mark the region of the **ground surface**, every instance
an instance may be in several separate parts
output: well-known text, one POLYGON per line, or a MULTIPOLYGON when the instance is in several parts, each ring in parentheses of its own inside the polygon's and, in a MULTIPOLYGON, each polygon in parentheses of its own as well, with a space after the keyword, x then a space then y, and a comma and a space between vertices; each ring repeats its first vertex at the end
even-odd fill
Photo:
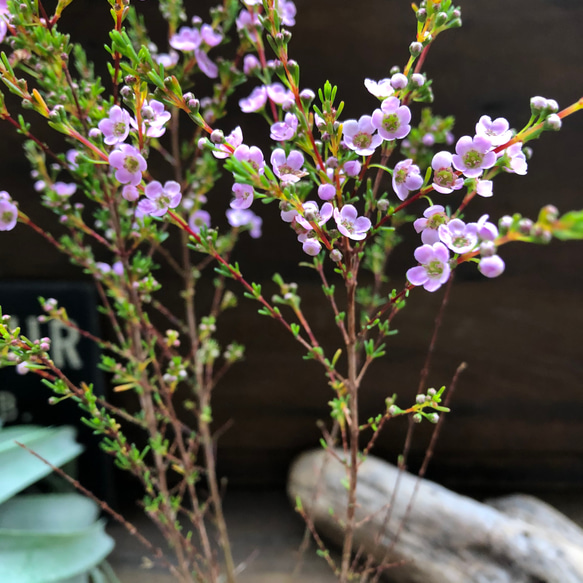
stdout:
MULTIPOLYGON (((247 564, 237 583, 332 583, 336 581, 323 559, 317 557, 313 545, 304 556, 301 572, 293 574, 298 561, 298 550, 305 530, 300 517, 295 514, 284 493, 280 491, 268 492, 230 492, 226 499, 225 509, 238 564, 243 562, 247 564)), ((117 544, 110 561, 122 583, 176 583, 162 568, 154 567, 148 569, 143 567, 143 558, 148 556, 138 541, 129 535, 119 525, 111 525, 109 531, 116 540, 117 544)), ((576 493, 540 496, 583 527, 583 496, 576 493)), ((156 529, 137 514, 131 519, 153 543, 162 546, 163 542, 156 529)))

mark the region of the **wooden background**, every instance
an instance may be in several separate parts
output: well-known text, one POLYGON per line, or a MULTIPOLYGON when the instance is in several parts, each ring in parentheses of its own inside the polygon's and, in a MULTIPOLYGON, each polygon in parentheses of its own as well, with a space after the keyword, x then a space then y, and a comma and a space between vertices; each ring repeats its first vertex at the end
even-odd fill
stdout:
MULTIPOLYGON (((545 247, 521 245, 507 246, 500 251, 507 265, 505 276, 490 282, 472 270, 460 270, 450 300, 430 377, 430 386, 447 385, 462 360, 470 365, 461 379, 428 476, 456 489, 489 491, 518 489, 531 490, 583 486, 583 366, 582 355, 583 243, 554 243, 545 247)), ((435 112, 456 115, 455 137, 472 133, 477 119, 484 114, 507 117, 515 128, 527 122, 531 95, 554 97, 563 107, 583 96, 582 34, 583 4, 577 0, 460 1, 465 26, 440 36, 428 58, 425 71, 434 78, 435 112)), ((250 303, 247 312, 228 313, 222 324, 222 337, 247 344, 247 360, 235 368, 216 389, 214 411, 217 427, 233 422, 219 440, 220 471, 233 487, 280 487, 293 456, 318 442, 318 419, 326 419, 330 394, 319 366, 301 361, 301 349, 274 323, 258 316, 250 303)), ((298 14, 289 53, 302 65, 302 85, 315 89, 327 79, 339 86, 339 97, 346 101, 346 118, 370 113, 377 103, 363 87, 363 77, 383 78, 392 65, 405 63, 416 26, 408 0, 363 0, 359 3, 335 0, 297 0, 298 14)), ((583 114, 569 118, 559 134, 546 134, 536 144, 527 177, 504 175, 495 183, 495 197, 472 204, 467 216, 475 218, 486 212, 494 219, 517 210, 534 218, 542 205, 552 202, 562 210, 583 207, 581 182, 583 114)), ((413 293, 408 308, 395 322, 401 333, 391 340, 387 357, 372 368, 363 388, 362 402, 365 415, 378 411, 387 395, 398 392, 400 404, 408 404, 414 395, 441 294, 413 293)), ((270 276, 275 270, 299 283, 305 309, 322 344, 332 351, 339 341, 318 284, 295 264, 304 258, 292 232, 283 227, 274 208, 260 208, 264 221, 264 239, 244 242, 238 256, 244 273, 270 290, 270 276)), ((72 280, 84 277, 25 228, 2 235, 0 246, 0 278, 72 280)), ((53 216, 39 210, 24 159, 18 153, 20 137, 3 124, 0 143, 0 187, 19 199, 24 211, 40 218, 53 216)), ((102 59, 108 21, 107 2, 76 0, 63 24, 72 27, 74 38, 85 38, 93 55, 102 59)), ((411 254, 418 240, 409 226, 404 243, 389 266, 394 287, 402 287, 404 271, 415 263, 411 254)), ((259 116, 234 116, 220 123, 227 132, 240 123, 249 142, 267 143, 268 131, 259 116)), ((405 423, 397 421, 382 435, 377 452, 393 462, 402 447, 405 423)), ((417 468, 430 432, 422 426, 416 435, 410 468, 417 468)), ((217 206, 227 205, 229 186, 221 186, 215 194, 217 206)), ((205 18, 208 2, 185 2, 205 18)), ((163 271, 161 279, 170 291, 177 283, 163 271)), ((240 88, 239 98, 251 92, 251 84, 240 88)))

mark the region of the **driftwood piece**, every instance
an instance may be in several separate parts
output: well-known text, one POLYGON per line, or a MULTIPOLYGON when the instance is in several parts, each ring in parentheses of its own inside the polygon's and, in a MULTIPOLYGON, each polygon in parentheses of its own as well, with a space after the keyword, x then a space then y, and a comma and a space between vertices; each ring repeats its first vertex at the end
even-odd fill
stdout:
MULTIPOLYGON (((544 504, 522 504, 521 515, 509 500, 491 502, 506 510, 500 511, 494 507, 454 493, 439 485, 404 472, 383 461, 370 457, 361 466, 359 473, 357 521, 364 521, 356 531, 354 548, 362 547, 380 563, 390 549, 390 561, 404 561, 405 565, 389 569, 387 579, 395 583, 583 583, 583 532, 568 519, 544 504), (405 525, 401 526, 413 493, 418 488, 405 525), (386 509, 398 479, 399 485, 391 509, 386 509), (389 510, 390 518, 382 535, 377 539, 389 510)), ((347 492, 341 482, 346 476, 344 466, 329 453, 320 450, 302 454, 293 464, 288 483, 288 494, 294 502, 298 495, 306 512, 318 530, 337 543, 342 542, 342 530, 337 522, 345 517, 347 492)))

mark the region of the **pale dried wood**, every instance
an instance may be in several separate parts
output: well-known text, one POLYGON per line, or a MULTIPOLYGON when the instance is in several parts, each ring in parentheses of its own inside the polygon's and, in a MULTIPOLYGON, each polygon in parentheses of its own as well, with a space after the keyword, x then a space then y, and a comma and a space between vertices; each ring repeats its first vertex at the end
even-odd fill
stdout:
MULTIPOLYGON (((357 521, 365 521, 355 532, 355 549, 361 545, 380 562, 390 550, 390 561, 405 561, 406 565, 388 570, 388 580, 397 583, 583 583, 583 532, 565 517, 558 518, 554 512, 542 511, 542 506, 531 503, 528 510, 522 505, 522 519, 503 512, 491 506, 457 494, 439 485, 404 472, 381 460, 370 457, 362 465, 359 472, 357 521), (392 494, 399 476, 399 487, 394 497, 390 521, 378 540, 392 494), (408 509, 411 497, 417 487, 417 492, 412 506, 408 509), (408 511, 408 518, 402 528, 402 521, 408 511)), ((320 531, 338 544, 342 541, 342 529, 339 523, 346 514, 347 491, 341 482, 346 475, 344 466, 332 456, 321 450, 304 453, 292 465, 287 490, 292 500, 299 496, 305 511, 320 531)))

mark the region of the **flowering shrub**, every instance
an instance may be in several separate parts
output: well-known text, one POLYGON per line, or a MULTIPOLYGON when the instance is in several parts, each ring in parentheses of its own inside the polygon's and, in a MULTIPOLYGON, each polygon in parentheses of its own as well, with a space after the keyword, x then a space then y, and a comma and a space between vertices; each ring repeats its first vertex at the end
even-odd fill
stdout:
MULTIPOLYGON (((133 391, 141 409, 135 416, 97 397, 90 385, 74 385, 49 357, 47 340, 28 340, 4 318, 0 328, 0 364, 39 374, 59 397, 78 400, 87 423, 103 438, 103 448, 140 480, 145 491, 144 508, 175 550, 177 563, 166 562, 179 581, 232 581, 236 574, 222 510, 212 433, 212 390, 229 368, 243 358, 243 347, 234 341, 222 347, 215 332, 223 311, 237 306, 237 292, 259 304, 259 314, 280 323, 304 349, 306 358, 318 362, 334 395, 330 402, 333 429, 324 430, 323 446, 342 446, 348 495, 341 562, 336 565, 318 537, 319 551, 344 583, 363 570, 352 559, 358 469, 387 421, 406 414, 414 421, 439 422, 444 389, 423 388, 411 407, 397 407, 395 396, 387 396, 385 409, 363 423, 359 416, 358 391, 371 362, 384 356, 394 317, 405 308, 409 293, 433 292, 450 283, 459 264, 474 263, 485 278, 499 277, 506 267, 498 249, 511 242, 547 243, 552 237, 581 239, 581 212, 560 213, 552 206, 545 207, 534 221, 516 214, 495 219, 470 214, 474 197, 492 197, 494 180, 503 173, 526 174, 529 165, 526 143, 546 132, 560 129, 563 119, 583 107, 583 99, 562 110, 554 100, 534 96, 526 126, 516 132, 505 118, 480 117, 472 135, 453 137, 453 118, 442 118, 414 104, 432 102, 431 80, 423 73, 423 64, 438 35, 461 24, 461 11, 448 0, 425 0, 413 8, 418 28, 406 63, 381 80, 364 79, 363 88, 378 100, 378 106, 355 119, 345 119, 335 86, 328 82, 316 91, 301 86, 299 66, 287 53, 296 14, 294 2, 283 0, 226 0, 212 12, 209 21, 187 16, 181 0, 160 0, 160 12, 168 26, 168 48, 152 44, 139 6, 124 0, 109 0, 113 22, 108 48, 110 80, 97 78, 83 48, 58 31, 59 19, 72 0, 60 0, 50 16, 40 0, 0 1, 0 34, 5 48, 0 65, 0 77, 7 90, 68 141, 68 149, 61 152, 42 141, 0 93, 0 118, 26 138, 25 150, 42 203, 54 212, 66 234, 56 236, 31 220, 9 192, 0 191, 0 231, 28 226, 92 277, 112 328, 112 339, 92 338, 102 349, 101 367, 109 374, 114 391, 133 391), (230 260, 239 236, 261 237, 262 219, 256 212, 260 201, 268 205, 269 217, 298 238, 298 258, 316 272, 343 342, 336 352, 326 355, 302 309, 297 285, 273 274, 278 293, 268 299, 259 284, 246 280, 243 267, 230 260), (420 242, 398 287, 387 289, 384 273, 389 255, 409 221, 420 242), (220 129, 228 106, 264 117, 273 146, 271 153, 245 141, 245 127, 220 129), (156 262, 165 262, 181 277, 183 304, 176 310, 160 301, 156 262), (221 168, 233 178, 225 216, 213 216, 207 209, 207 198, 223 196, 215 187, 221 168), (193 427, 178 414, 175 393, 188 386, 193 427), (205 517, 211 511, 218 526, 222 560, 217 562, 205 517), (122 422, 139 426, 148 437, 145 447, 128 442, 122 422), (198 286, 212 287, 212 303, 206 312, 195 300, 198 286), (234 89, 248 79, 256 83, 238 103, 231 103, 234 89), (198 93, 197 78, 211 79, 209 92, 198 93), (372 273, 373 285, 358 284, 363 271, 372 273), (202 500, 197 484, 205 481, 210 500, 202 500), (180 514, 189 520, 185 532, 176 524, 180 514), (176 241, 182 252, 174 255, 166 240, 176 241), (367 434, 367 446, 359 450, 360 435, 367 434), (390 189, 381 188, 388 176, 390 189)), ((43 317, 76 327, 54 299, 42 301, 43 317)), ((385 566, 364 561, 369 573, 379 574, 385 566)))

